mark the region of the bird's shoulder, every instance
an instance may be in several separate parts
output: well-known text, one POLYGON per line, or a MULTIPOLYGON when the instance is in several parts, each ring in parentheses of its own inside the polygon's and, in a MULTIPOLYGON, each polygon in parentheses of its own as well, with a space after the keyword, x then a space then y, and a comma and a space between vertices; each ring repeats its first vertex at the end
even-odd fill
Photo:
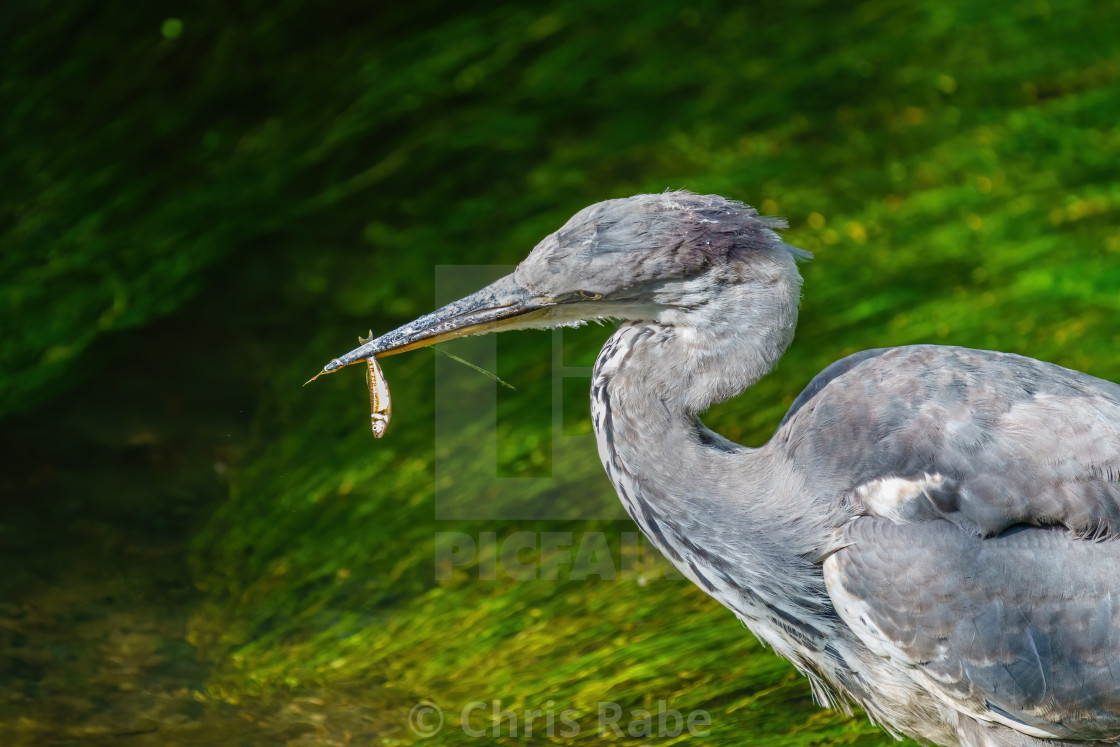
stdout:
POLYGON ((818 375, 795 402, 770 443, 823 494, 847 503, 851 513, 879 516, 901 522, 945 519, 981 536, 990 536, 1016 524, 1057 525, 1086 536, 1120 536, 1120 386, 1061 366, 1009 353, 946 346, 918 345, 865 351, 839 361, 818 375))
POLYGON ((1100 396, 1120 402, 1120 385, 1048 362, 1012 353, 943 345, 916 344, 905 346, 864 350, 847 356, 823 369, 794 400, 779 426, 779 431, 807 410, 841 404, 856 406, 879 406, 868 414, 884 418, 895 414, 882 407, 889 397, 904 395, 913 403, 935 399, 942 404, 997 404, 1042 395, 1100 396))

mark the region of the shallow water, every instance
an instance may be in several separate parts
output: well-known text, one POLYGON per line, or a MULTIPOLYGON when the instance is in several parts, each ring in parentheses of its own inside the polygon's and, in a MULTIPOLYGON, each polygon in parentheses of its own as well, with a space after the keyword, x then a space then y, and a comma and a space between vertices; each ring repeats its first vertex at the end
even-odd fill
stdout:
MULTIPOLYGON (((600 199, 676 187, 728 194, 790 219, 789 242, 813 251, 797 339, 773 376, 704 417, 712 428, 746 445, 765 441, 798 391, 826 364, 858 349, 926 341, 1011 350, 1120 380, 1117 145, 1117 3, 1001 0, 995 5, 865 1, 774 5, 569 2, 544 9, 493 4, 324 7, 285 0, 243 14, 215 6, 169 20, 163 10, 78 2, 45 10, 5 5, 0 27, 20 32, 3 54, 2 115, 10 141, 0 157, 0 319, 0 568, 0 744, 385 744, 423 741, 408 725, 417 705, 435 703, 447 718, 433 744, 479 744, 477 701, 519 714, 571 710, 580 728, 564 742, 598 744, 600 706, 710 714, 712 745, 894 744, 866 721, 817 709, 804 679, 757 643, 732 616, 645 552, 598 468, 587 409, 587 371, 609 328, 517 335, 447 348, 513 383, 516 392, 426 350, 384 361, 395 412, 385 439, 371 438, 361 373, 351 368, 301 389, 302 382, 368 330, 392 329, 515 262, 577 209, 600 199)), ((531 736, 499 719, 499 741, 546 744, 539 727, 531 736)), ((632 733, 618 744, 674 743, 632 733)))

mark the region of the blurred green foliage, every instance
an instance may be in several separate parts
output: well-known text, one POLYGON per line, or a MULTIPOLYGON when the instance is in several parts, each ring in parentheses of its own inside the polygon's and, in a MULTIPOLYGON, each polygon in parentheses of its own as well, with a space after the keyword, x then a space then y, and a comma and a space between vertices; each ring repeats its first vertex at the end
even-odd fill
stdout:
MULTIPOLYGON (((811 251, 799 337, 774 376, 708 415, 709 426, 742 443, 762 443, 802 386, 829 362, 861 348, 935 341, 1015 351, 1120 380, 1120 170, 1120 2, 1001 0, 985 4, 890 0, 769 3, 567 2, 549 5, 414 3, 385 7, 282 2, 192 5, 174 12, 122 3, 8 4, 0 15, 12 41, 2 46, 0 185, 0 412, 34 414, 71 386, 146 379, 146 360, 192 361, 166 385, 199 402, 218 386, 249 390, 256 407, 243 449, 227 455, 229 493, 191 538, 191 576, 201 592, 192 608, 191 642, 217 661, 208 692, 233 701, 311 687, 386 703, 377 728, 408 742, 403 716, 420 697, 448 706, 495 698, 522 710, 554 702, 592 714, 597 700, 713 711, 713 744, 889 743, 865 721, 819 712, 790 666, 761 650, 730 614, 681 581, 481 579, 477 565, 436 580, 434 533, 601 532, 620 548, 627 522, 568 520, 562 511, 531 521, 434 521, 434 443, 451 463, 469 462, 477 432, 435 433, 431 352, 386 361, 396 414, 387 438, 375 443, 367 430, 360 377, 350 369, 301 391, 305 378, 371 328, 382 331, 430 309, 438 265, 514 263, 577 208, 601 199, 680 187, 734 197, 790 219, 789 242, 811 251)), ((522 333, 500 343, 497 372, 519 388, 496 395, 502 474, 541 476, 551 468, 547 336, 522 333)), ((597 495, 550 495, 546 481, 527 490, 526 500, 610 501, 593 449, 562 469, 597 495)), ((608 331, 595 327, 565 336, 565 358, 587 365, 608 331)), ((565 428, 586 432, 586 402, 564 402, 565 428)), ((484 488, 468 480, 439 487, 469 495, 484 488)), ((205 451, 213 435, 202 429, 189 442, 205 451)), ((495 384, 476 374, 472 383, 480 393, 495 384)), ((473 742, 459 731, 441 743, 473 742)))

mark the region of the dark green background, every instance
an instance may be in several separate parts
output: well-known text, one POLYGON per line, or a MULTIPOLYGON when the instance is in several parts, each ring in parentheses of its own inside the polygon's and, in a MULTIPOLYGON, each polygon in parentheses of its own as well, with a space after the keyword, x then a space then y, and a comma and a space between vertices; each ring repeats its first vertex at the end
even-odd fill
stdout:
MULTIPOLYGON (((552 4, 205 2, 159 8, 126 2, 14 2, 0 8, 0 482, 4 495, 0 526, 0 740, 4 744, 274 744, 411 743, 406 714, 422 698, 444 706, 450 722, 436 744, 478 744, 453 723, 465 702, 498 700, 513 710, 570 708, 593 716, 596 702, 712 713, 712 744, 891 744, 882 731, 813 706, 806 683, 707 597, 678 580, 481 580, 474 566, 437 581, 433 560, 435 532, 493 533, 498 542, 518 531, 600 533, 621 553, 628 522, 567 520, 551 509, 536 520, 435 521, 434 448, 469 462, 477 433, 433 426, 434 356, 429 350, 385 361, 397 414, 386 439, 370 437, 360 376, 351 369, 301 390, 304 379, 370 329, 382 332, 432 308, 439 266, 513 263, 578 208, 597 200, 671 188, 720 193, 790 218, 789 242, 811 250, 799 336, 775 375, 707 416, 707 423, 737 441, 762 443, 795 395, 826 363, 862 348, 931 341, 1016 351, 1120 380, 1120 1, 1035 0, 736 3, 570 2, 552 4)), ((497 372, 519 389, 498 391, 499 475, 551 475, 550 334, 517 332, 498 344, 497 372)), ((568 469, 599 493, 539 497, 579 505, 610 498, 592 449, 568 469)), ((609 330, 594 327, 564 336, 565 358, 586 366, 609 330)), ((585 401, 565 397, 565 432, 589 431, 585 401)), ((464 399, 494 386, 466 368, 464 399)), ((468 497, 483 489, 467 478, 452 487, 468 497)), ((592 720, 573 742, 597 743, 592 720)))

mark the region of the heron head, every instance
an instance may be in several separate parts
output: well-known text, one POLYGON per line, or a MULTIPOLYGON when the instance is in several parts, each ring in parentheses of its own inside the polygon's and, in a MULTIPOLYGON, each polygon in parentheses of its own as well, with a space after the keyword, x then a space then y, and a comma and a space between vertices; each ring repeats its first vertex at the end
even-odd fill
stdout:
POLYGON ((543 239, 513 273, 468 296, 375 339, 327 364, 324 373, 373 357, 383 357, 462 336, 514 329, 570 326, 597 319, 645 320, 677 323, 727 288, 767 281, 768 275, 789 273, 795 258, 810 255, 783 243, 775 230, 786 225, 781 219, 760 217, 755 209, 719 196, 678 191, 603 201, 580 210, 557 231, 543 239))

